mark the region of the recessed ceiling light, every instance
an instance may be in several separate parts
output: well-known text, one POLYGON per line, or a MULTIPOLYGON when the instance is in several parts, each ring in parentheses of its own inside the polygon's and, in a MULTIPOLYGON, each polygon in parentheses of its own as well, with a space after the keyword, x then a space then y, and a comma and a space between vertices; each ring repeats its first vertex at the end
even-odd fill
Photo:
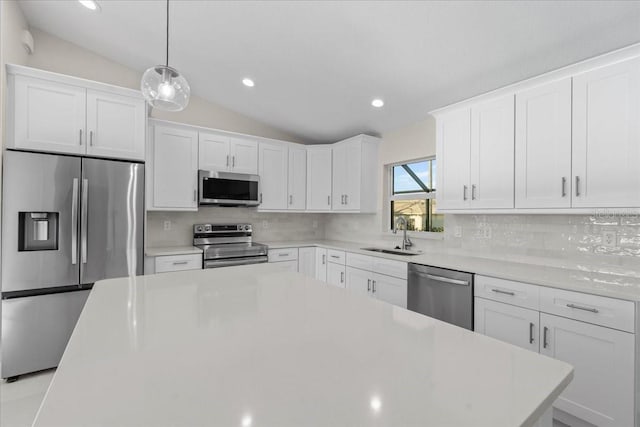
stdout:
POLYGON ((378 108, 382 107, 384 105, 384 101, 381 99, 374 99, 371 103, 372 106, 378 108))
POLYGON ((80 4, 81 4, 85 7, 93 11, 98 11, 101 9, 100 8, 97 2, 93 0, 78 0, 80 4))
POLYGON ((249 78, 244 78, 242 81, 243 84, 248 87, 254 87, 255 84, 253 80, 249 78))

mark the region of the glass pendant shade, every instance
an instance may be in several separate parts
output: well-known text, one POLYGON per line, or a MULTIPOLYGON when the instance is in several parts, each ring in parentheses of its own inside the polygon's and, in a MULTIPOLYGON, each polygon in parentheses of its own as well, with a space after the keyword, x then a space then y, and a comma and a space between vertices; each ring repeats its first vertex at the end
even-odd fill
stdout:
POLYGON ((188 105, 190 94, 190 86, 184 77, 176 70, 170 67, 163 65, 157 65, 146 70, 142 77, 141 84, 141 90, 144 97, 152 107, 168 111, 181 111, 188 105))

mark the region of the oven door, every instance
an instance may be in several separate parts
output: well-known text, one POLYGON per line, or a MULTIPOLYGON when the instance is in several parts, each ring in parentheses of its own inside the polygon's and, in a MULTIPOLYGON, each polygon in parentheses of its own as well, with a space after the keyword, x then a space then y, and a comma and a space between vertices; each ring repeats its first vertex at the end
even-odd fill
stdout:
POLYGON ((255 175, 199 170, 199 205, 240 206, 258 206, 260 203, 259 197, 260 191, 260 183, 259 176, 255 175))

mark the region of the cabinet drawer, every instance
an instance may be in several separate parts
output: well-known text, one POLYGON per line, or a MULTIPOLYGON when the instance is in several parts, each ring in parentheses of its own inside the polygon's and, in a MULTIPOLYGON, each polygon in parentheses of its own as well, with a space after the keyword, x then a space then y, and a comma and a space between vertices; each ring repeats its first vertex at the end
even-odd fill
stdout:
POLYGON ((474 294, 475 296, 506 303, 535 310, 539 310, 539 299, 540 287, 536 285, 484 276, 475 275, 474 294))
POLYGON ((603 326, 634 333, 635 329, 634 325, 635 315, 635 307, 633 302, 611 298, 551 288, 541 287, 540 292, 540 311, 603 326))
POLYGON ((155 272, 158 273, 188 270, 202 269, 202 254, 190 254, 187 255, 159 256, 155 258, 155 272))
POLYGON ((346 253, 343 251, 336 250, 332 249, 328 249, 327 253, 329 257, 327 257, 329 262, 344 265, 346 264, 346 253))
POLYGON ((389 276, 395 277, 406 280, 408 276, 408 267, 406 262, 392 260, 381 258, 373 257, 373 272, 389 276))
POLYGON ((298 260, 298 248, 283 248, 279 249, 268 249, 268 262, 276 262, 298 260))
POLYGON ((346 265, 352 267, 359 268, 359 269, 371 271, 373 266, 374 261, 373 257, 365 255, 352 253, 346 253, 346 265))

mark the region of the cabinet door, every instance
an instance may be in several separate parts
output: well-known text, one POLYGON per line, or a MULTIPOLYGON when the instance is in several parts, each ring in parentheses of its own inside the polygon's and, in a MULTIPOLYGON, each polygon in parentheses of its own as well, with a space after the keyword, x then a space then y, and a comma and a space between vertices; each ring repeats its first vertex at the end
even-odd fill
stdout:
POLYGON ((316 272, 315 279, 325 282, 327 281, 327 249, 323 248, 316 248, 315 254, 316 258, 315 263, 316 272))
POLYGON ((480 333, 517 346, 536 352, 540 351, 538 339, 539 333, 539 312, 537 311, 476 297, 474 300, 474 330, 480 333))
POLYGON ((306 149, 303 147, 289 146, 288 177, 288 209, 304 210, 306 205, 306 176, 307 162, 306 149))
POLYGON ((326 271, 327 277, 327 283, 336 286, 343 288, 347 287, 346 286, 345 281, 346 280, 345 275, 345 266, 343 265, 332 263, 328 263, 326 271))
POLYGON ((231 137, 230 139, 231 147, 230 151, 231 157, 231 170, 236 173, 253 174, 258 174, 258 145, 256 141, 248 139, 231 137))
POLYGON ((307 210, 326 211, 331 210, 332 176, 332 146, 315 146, 307 148, 307 192, 306 196, 307 200, 307 210))
POLYGON ((287 172, 288 152, 287 148, 284 144, 280 145, 265 143, 259 143, 259 167, 261 200, 260 209, 265 210, 282 210, 287 209, 288 196, 287 191, 287 172))
POLYGON ((197 179, 198 157, 198 132, 162 126, 156 126, 154 130, 152 167, 153 173, 152 183, 153 187, 153 208, 172 210, 197 210, 197 179))
POLYGON ((634 425, 634 335, 624 332, 552 315, 540 313, 541 337, 540 353, 567 362, 574 367, 574 378, 554 404, 555 407, 585 421, 602 427, 629 426, 634 425))
POLYGON ((373 274, 369 271, 361 270, 356 268, 350 267, 346 267, 346 288, 354 292, 363 294, 371 296, 372 278, 373 274))
POLYGON ((8 141, 7 145, 16 148, 75 154, 84 154, 86 141, 86 92, 84 88, 32 78, 21 76, 15 76, 14 80, 13 119, 13 141, 8 141))
POLYGON ((569 208, 571 204, 571 79, 567 78, 516 94, 515 160, 515 208, 569 208))
POLYGON ((332 210, 337 211, 348 209, 345 203, 345 196, 347 192, 347 169, 349 165, 349 161, 347 158, 348 153, 346 144, 338 144, 333 147, 332 160, 332 210))
POLYGON ((145 100, 92 90, 87 90, 87 129, 88 135, 87 154, 100 157, 108 157, 139 160, 145 160, 146 105, 145 100))
POLYGON ((640 163, 640 57, 581 74, 573 78, 573 186, 572 207, 640 207, 640 175, 637 168, 640 163))
POLYGON ((470 161, 471 127, 471 113, 469 108, 457 111, 451 112, 437 118, 436 142, 437 146, 437 190, 436 194, 438 209, 463 209, 469 207, 470 197, 470 161))
POLYGON ((230 145, 229 138, 225 136, 219 135, 213 133, 199 132, 199 169, 217 171, 226 171, 230 170, 231 164, 230 145))
POLYGON ((316 247, 303 247, 298 249, 298 271, 308 277, 315 278, 316 274, 316 247))
POLYGON ((374 273, 372 274, 372 295, 378 299, 400 307, 407 308, 407 280, 397 278, 374 273))
POLYGON ((292 272, 298 272, 298 260, 293 260, 289 261, 285 261, 277 262, 272 263, 272 265, 279 267, 287 271, 292 272))
POLYGON ((509 95, 472 107, 471 117, 471 207, 480 209, 491 208, 514 208, 514 95, 509 95))
POLYGON ((344 209, 349 210, 358 210, 360 209, 362 154, 362 140, 358 140, 352 142, 346 143, 344 148, 345 166, 344 176, 345 178, 343 185, 345 195, 344 202, 344 209))

